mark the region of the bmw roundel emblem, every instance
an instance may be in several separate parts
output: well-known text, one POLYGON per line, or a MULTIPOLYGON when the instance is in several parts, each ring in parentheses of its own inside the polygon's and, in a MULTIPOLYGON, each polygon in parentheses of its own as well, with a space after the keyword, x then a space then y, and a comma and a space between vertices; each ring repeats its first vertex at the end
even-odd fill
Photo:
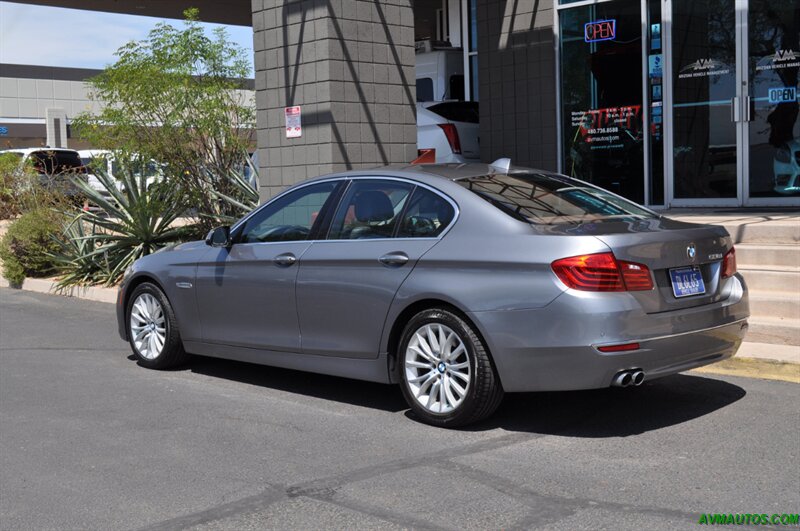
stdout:
POLYGON ((696 256, 696 248, 694 244, 690 244, 687 248, 686 252, 688 257, 693 260, 696 256))

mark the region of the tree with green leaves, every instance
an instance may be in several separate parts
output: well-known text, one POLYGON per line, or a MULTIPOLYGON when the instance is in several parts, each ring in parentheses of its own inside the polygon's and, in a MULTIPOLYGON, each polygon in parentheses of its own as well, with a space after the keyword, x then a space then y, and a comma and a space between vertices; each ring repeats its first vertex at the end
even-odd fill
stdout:
POLYGON ((230 180, 230 175, 241 171, 246 163, 247 151, 253 139, 255 111, 244 89, 250 70, 246 52, 230 40, 224 28, 217 28, 211 37, 207 36, 199 22, 197 8, 184 11, 185 20, 183 29, 164 23, 158 23, 145 39, 128 43, 116 52, 117 60, 96 77, 89 80, 91 98, 104 104, 99 114, 83 113, 76 118, 75 127, 79 135, 96 147, 115 150, 124 158, 152 159, 165 165, 167 182, 180 189, 182 199, 200 218, 200 227, 205 230, 221 220, 242 214, 234 201, 226 201, 219 198, 241 199, 241 189, 230 180))

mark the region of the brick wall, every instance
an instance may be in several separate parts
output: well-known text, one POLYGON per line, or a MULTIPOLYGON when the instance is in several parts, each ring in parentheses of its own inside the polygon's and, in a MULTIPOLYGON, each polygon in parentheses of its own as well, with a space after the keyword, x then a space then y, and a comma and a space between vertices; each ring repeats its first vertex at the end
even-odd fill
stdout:
POLYGON ((289 3, 272 0, 253 0, 253 18, 261 195, 265 199, 296 182, 329 172, 407 162, 416 157, 416 125, 414 81, 414 27, 411 0, 370 1, 366 0, 297 0, 289 3), (284 107, 302 105, 302 138, 286 139, 284 107))
POLYGON ((488 162, 501 157, 510 157, 514 164, 550 170, 555 170, 557 165, 557 153, 554 38, 553 33, 553 0, 478 0, 479 74, 481 158, 488 162))

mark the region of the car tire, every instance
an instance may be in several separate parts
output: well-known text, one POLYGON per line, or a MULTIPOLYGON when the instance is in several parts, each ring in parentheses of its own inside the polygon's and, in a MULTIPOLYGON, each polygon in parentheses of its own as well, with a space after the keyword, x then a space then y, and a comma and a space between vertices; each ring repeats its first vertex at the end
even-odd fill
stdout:
POLYGON ((171 368, 185 363, 189 357, 183 347, 175 314, 166 296, 160 288, 152 283, 146 282, 137 286, 131 294, 126 311, 126 326, 130 345, 137 360, 144 367, 161 370, 171 368))
POLYGON ((397 352, 402 392, 412 410, 423 422, 440 427, 459 427, 479 421, 491 415, 501 403, 504 393, 487 348, 472 326, 459 316, 447 309, 435 308, 417 313, 406 325, 400 340, 397 352))

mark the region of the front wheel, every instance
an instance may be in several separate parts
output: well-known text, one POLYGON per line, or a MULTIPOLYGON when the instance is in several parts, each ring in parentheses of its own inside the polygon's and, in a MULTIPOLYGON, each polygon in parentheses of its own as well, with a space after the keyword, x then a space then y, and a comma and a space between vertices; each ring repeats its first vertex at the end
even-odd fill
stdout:
POLYGON ((457 315, 445 309, 431 309, 420 312, 412 318, 406 326, 401 339, 398 352, 401 363, 402 378, 401 387, 406 400, 414 412, 425 422, 433 425, 457 427, 476 422, 491 415, 499 405, 503 396, 503 390, 485 346, 471 326, 457 315))
POLYGON ((137 286, 131 295, 127 310, 127 332, 130 344, 134 354, 141 365, 154 369, 167 369, 184 363, 188 357, 183 348, 174 312, 166 296, 159 287, 149 282, 145 282, 137 286))

